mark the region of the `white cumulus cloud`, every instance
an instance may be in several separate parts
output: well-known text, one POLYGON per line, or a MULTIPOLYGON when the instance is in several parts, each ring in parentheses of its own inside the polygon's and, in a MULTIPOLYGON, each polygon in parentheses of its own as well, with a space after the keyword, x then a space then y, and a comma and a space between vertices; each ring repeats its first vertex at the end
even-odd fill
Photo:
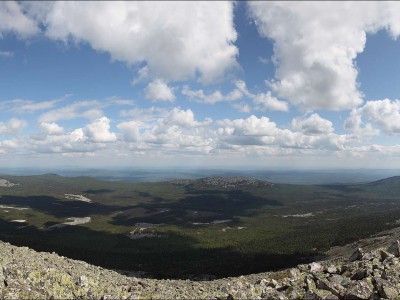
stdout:
POLYGON ((27 122, 25 120, 14 118, 12 118, 6 122, 0 122, 0 134, 6 135, 7 134, 16 134, 20 132, 21 130, 27 126, 27 122))
MULTIPOLYGON (((22 9, 17 2, 13 1, 0 1, 0 38, 6 33, 11 32, 15 33, 19 36, 24 37, 36 34, 39 30, 36 22, 24 14, 22 9)), ((5 52, 1 52, 4 54, 5 52)))
POLYGON ((264 36, 270 38, 274 41, 274 54, 272 58, 276 68, 275 80, 270 82, 271 88, 281 97, 306 110, 311 109, 319 109, 340 110, 353 108, 362 103, 362 94, 358 88, 357 78, 358 72, 354 62, 357 55, 364 51, 367 33, 373 33, 381 29, 387 29, 394 38, 400 34, 400 2, 328 2, 306 1, 296 2, 274 1, 252 1, 248 2, 251 13, 255 19, 259 32, 264 36))
POLYGON ((234 102, 243 99, 251 99, 252 103, 251 108, 249 103, 242 102, 240 103, 234 103, 231 105, 240 111, 245 112, 252 110, 267 111, 265 110, 278 111, 289 111, 289 106, 287 102, 280 100, 273 96, 272 97, 271 91, 264 93, 252 94, 247 88, 246 83, 242 80, 238 80, 234 82, 235 88, 231 91, 224 95, 221 91, 217 90, 207 94, 202 89, 198 90, 191 90, 186 84, 182 89, 182 94, 195 101, 200 103, 213 104, 220 102, 234 102))
POLYGON ((125 141, 131 142, 135 142, 139 140, 140 134, 140 126, 142 126, 142 123, 137 121, 128 121, 126 122, 122 122, 117 125, 117 128, 123 132, 123 134, 125 141))
POLYGON ((283 101, 280 100, 275 97, 272 96, 270 91, 266 92, 268 93, 261 93, 254 95, 253 96, 253 100, 255 105, 255 109, 265 111, 265 110, 278 111, 287 111, 289 110, 289 106, 287 102, 283 101))
POLYGON ((233 22, 233 3, 228 1, 214 2, 183 2, 177 1, 167 2, 129 2, 93 2, 58 1, 45 3, 25 5, 45 26, 46 35, 53 39, 66 41, 71 40, 78 42, 88 42, 94 49, 109 53, 113 59, 133 64, 146 62, 148 67, 148 74, 154 78, 163 78, 170 81, 176 81, 194 78, 199 71, 201 81, 210 82, 223 76, 226 71, 237 65, 236 58, 238 50, 234 43, 237 37, 233 22))
POLYGON ((50 135, 59 135, 63 133, 64 132, 64 128, 53 122, 49 123, 45 122, 41 122, 43 123, 40 123, 40 127, 47 133, 50 135))
POLYGON ((363 135, 375 135, 380 132, 375 128, 378 127, 384 131, 387 135, 396 135, 400 134, 400 101, 398 100, 382 99, 384 100, 374 100, 368 101, 362 106, 352 110, 349 117, 345 122, 345 128, 347 129, 363 135))
POLYGON ((305 134, 306 135, 319 135, 332 133, 334 130, 332 122, 319 116, 319 115, 315 113, 306 118, 294 118, 292 121, 292 127, 305 134))
POLYGON ((117 137, 115 133, 110 132, 110 120, 106 117, 102 117, 87 125, 86 126, 83 130, 84 133, 88 140, 94 142, 100 142, 102 143, 113 142, 117 140, 117 137))
POLYGON ((172 89, 168 86, 166 82, 161 79, 157 79, 148 84, 148 85, 145 91, 145 98, 152 100, 161 101, 173 101, 175 100, 175 96, 172 89))
POLYGON ((190 109, 184 110, 177 108, 173 108, 169 113, 162 121, 163 124, 168 125, 177 125, 183 127, 194 127, 202 125, 208 125, 211 121, 211 119, 208 119, 203 122, 196 121, 195 118, 193 111, 190 109))
MULTIPOLYGON (((345 150, 347 145, 351 140, 349 136, 335 134, 329 130, 326 134, 321 135, 317 134, 310 135, 309 132, 303 132, 299 131, 295 132, 277 127, 276 123, 265 117, 258 118, 253 115, 245 119, 223 120, 216 122, 223 127, 218 128, 217 132, 220 141, 224 144, 223 147, 227 145, 239 145, 244 147, 251 146, 274 146, 283 149, 287 148, 298 149, 306 149, 329 150, 333 151, 340 150, 345 150)), ((318 122, 325 122, 322 118, 318 122)))

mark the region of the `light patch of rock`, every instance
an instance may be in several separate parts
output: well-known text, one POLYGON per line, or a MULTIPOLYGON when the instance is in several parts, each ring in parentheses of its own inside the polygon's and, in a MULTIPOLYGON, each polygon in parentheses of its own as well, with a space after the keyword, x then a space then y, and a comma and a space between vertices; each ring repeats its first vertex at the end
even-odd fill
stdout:
POLYGON ((157 224, 142 222, 138 223, 136 223, 135 226, 140 228, 143 229, 147 229, 156 227, 164 225, 165 224, 157 224))
POLYGON ((149 229, 164 225, 165 224, 157 224, 141 222, 142 223, 136 223, 136 228, 128 233, 127 236, 131 239, 135 240, 145 238, 155 238, 166 237, 163 235, 157 234, 153 231, 149 232, 149 229))
POLYGON ((0 208, 3 209, 8 209, 23 210, 27 210, 30 208, 22 207, 18 207, 10 206, 0 205, 0 208))
POLYGON ((90 222, 91 221, 91 217, 85 217, 81 218, 75 217, 69 217, 71 218, 66 218, 66 220, 67 222, 60 223, 52 225, 46 228, 40 229, 44 231, 46 231, 61 228, 68 226, 73 226, 85 224, 90 222))
POLYGON ((82 195, 69 194, 65 194, 65 197, 70 200, 82 201, 84 202, 91 203, 94 202, 90 199, 82 195))
POLYGON ((13 183, 5 179, 1 179, 0 177, 0 187, 10 187, 17 186, 20 184, 14 183, 13 183))
POLYGON ((226 223, 233 221, 229 219, 227 220, 215 220, 211 222, 195 222, 191 224, 195 225, 214 225, 226 223))
POLYGON ((133 240, 136 240, 146 238, 159 238, 163 236, 157 234, 151 233, 138 233, 134 230, 128 234, 128 237, 133 240))
POLYGON ((283 218, 293 217, 296 218, 307 218, 315 216, 314 214, 310 212, 311 213, 300 214, 286 215, 282 215, 283 218))

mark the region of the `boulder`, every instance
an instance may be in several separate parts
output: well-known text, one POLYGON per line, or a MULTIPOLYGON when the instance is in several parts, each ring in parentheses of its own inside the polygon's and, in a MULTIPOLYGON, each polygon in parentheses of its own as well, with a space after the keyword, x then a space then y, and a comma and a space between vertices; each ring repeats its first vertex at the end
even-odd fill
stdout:
POLYGON ((347 277, 342 276, 340 275, 336 275, 336 274, 329 277, 328 280, 334 284, 346 286, 347 285, 350 283, 350 279, 347 277))
POLYGON ((374 259, 375 257, 373 253, 372 252, 368 252, 364 254, 361 259, 364 260, 370 261, 374 259))
POLYGON ((333 274, 337 273, 338 270, 336 266, 334 265, 330 265, 327 269, 327 271, 328 273, 333 274))
POLYGON ((359 269, 354 271, 356 272, 352 274, 354 275, 351 275, 350 279, 353 280, 361 280, 367 277, 368 275, 368 273, 366 269, 359 269))
POLYGON ((384 279, 374 277, 373 280, 375 288, 378 292, 379 296, 386 299, 398 299, 400 298, 400 294, 398 289, 392 284, 388 281, 384 279))
POLYGON ((363 299, 368 299, 373 295, 374 291, 374 287, 370 279, 363 279, 363 280, 352 283, 350 285, 345 294, 344 298, 347 299, 358 299, 356 300, 363 299))
POLYGON ((383 250, 382 248, 380 251, 380 253, 379 251, 381 261, 384 261, 385 259, 393 257, 393 254, 388 252, 388 251, 383 250))
POLYGON ((364 255, 364 250, 363 252, 362 248, 358 248, 357 250, 353 252, 353 254, 349 257, 349 261, 351 262, 362 259, 362 258, 364 255))
POLYGON ((311 300, 334 300, 339 299, 338 297, 334 295, 330 292, 325 290, 312 290, 314 291, 309 290, 306 294, 304 298, 304 299, 311 300))
POLYGON ((346 288, 345 288, 339 284, 336 284, 326 279, 319 279, 316 285, 318 289, 326 290, 330 292, 334 295, 340 298, 343 298, 346 292, 346 288))
POLYGON ((297 280, 301 275, 301 274, 300 270, 296 268, 291 268, 293 269, 290 269, 288 274, 289 278, 294 279, 292 280, 297 280))
POLYGON ((321 272, 325 269, 324 268, 320 263, 314 262, 310 264, 310 272, 312 273, 316 273, 321 272))
POLYGON ((397 241, 394 241, 388 249, 387 249, 389 253, 393 254, 394 256, 399 257, 400 255, 400 241, 396 240, 397 241))
POLYGON ((309 276, 308 275, 305 279, 306 288, 308 291, 313 290, 317 289, 316 288, 316 285, 314 280, 313 277, 309 276))

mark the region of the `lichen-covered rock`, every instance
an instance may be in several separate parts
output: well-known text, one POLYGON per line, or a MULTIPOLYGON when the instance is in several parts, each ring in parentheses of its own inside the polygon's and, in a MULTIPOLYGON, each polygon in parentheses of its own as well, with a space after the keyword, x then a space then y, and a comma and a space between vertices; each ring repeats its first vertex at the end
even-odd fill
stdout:
POLYGON ((346 299, 368 299, 373 295, 374 291, 374 287, 372 283, 371 279, 367 278, 369 279, 364 279, 360 281, 356 281, 356 282, 350 284, 350 286, 347 290, 345 296, 346 299))
POLYGON ((293 279, 294 280, 298 279, 299 277, 300 279, 301 274, 300 270, 297 268, 293 268, 289 270, 289 275, 288 273, 289 278, 293 279))
POLYGON ((380 278, 373 278, 374 285, 376 290, 377 290, 379 295, 381 298, 390 299, 399 299, 400 295, 398 288, 388 281, 384 279, 380 278))
POLYGON ((334 295, 330 292, 325 290, 314 290, 312 291, 310 290, 306 293, 305 298, 305 299, 314 300, 333 300, 340 299, 334 295))
POLYGON ((317 288, 320 289, 326 290, 330 292, 337 297, 339 297, 343 298, 346 292, 346 288, 345 288, 339 284, 334 283, 326 279, 319 279, 317 282, 317 288))

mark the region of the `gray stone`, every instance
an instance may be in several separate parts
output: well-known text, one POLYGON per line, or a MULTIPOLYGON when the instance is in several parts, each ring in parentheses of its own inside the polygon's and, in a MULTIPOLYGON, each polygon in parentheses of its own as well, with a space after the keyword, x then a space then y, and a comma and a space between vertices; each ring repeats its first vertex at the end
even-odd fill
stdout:
POLYGON ((399 257, 400 255, 400 241, 397 240, 395 241, 390 245, 392 246, 389 246, 388 251, 390 253, 397 257, 399 257))
POLYGON ((316 285, 315 282, 311 276, 307 276, 305 279, 305 282, 307 290, 314 290, 316 289, 316 285))
POLYGON ((381 293, 380 296, 387 299, 399 299, 400 297, 399 291, 394 287, 390 285, 383 285, 381 289, 381 293))
POLYGON ((366 278, 368 273, 366 269, 358 269, 360 270, 356 270, 350 278, 352 280, 361 280, 365 278, 366 278))
POLYGON ((293 268, 289 270, 289 275, 288 273, 289 278, 296 280, 297 279, 301 276, 301 274, 300 270, 296 268, 293 268))
POLYGON ((379 294, 380 297, 387 299, 399 299, 400 297, 399 290, 392 284, 387 280, 380 278, 373 278, 374 285, 379 294))
POLYGON ((0 264, 0 292, 1 290, 5 285, 4 283, 5 277, 3 272, 3 268, 0 264))
POLYGON ((361 249, 363 248, 358 248, 357 250, 353 252, 353 253, 349 258, 349 260, 350 262, 362 259, 362 258, 364 254, 363 250, 361 249))
POLYGON ((376 257, 372 254, 374 253, 368 252, 364 254, 361 259, 364 260, 370 261, 374 259, 376 257))
POLYGON ((381 261, 384 261, 385 259, 393 257, 393 254, 389 253, 389 252, 382 249, 379 254, 380 254, 381 261))
POLYGON ((344 285, 348 284, 350 280, 346 277, 340 275, 334 274, 327 279, 334 284, 343 285, 344 285))
POLYGON ((332 265, 331 265, 327 268, 327 272, 331 274, 334 274, 338 272, 336 271, 338 271, 336 266, 332 265))
POLYGON ((308 290, 306 294, 304 299, 311 300, 334 300, 339 299, 338 297, 334 295, 330 292, 325 290, 308 290))
POLYGON ((338 297, 344 297, 345 293, 346 293, 346 289, 342 286, 340 284, 336 284, 329 281, 325 279, 319 279, 317 282, 317 288, 320 289, 326 290, 330 292, 334 295, 338 297))
POLYGON ((367 280, 365 279, 361 281, 358 281, 350 285, 345 294, 345 299, 369 299, 373 294, 373 289, 374 287, 371 281, 372 280, 367 280))
POLYGON ((310 264, 310 271, 313 273, 321 272, 325 269, 324 268, 320 263, 314 262, 310 264))

